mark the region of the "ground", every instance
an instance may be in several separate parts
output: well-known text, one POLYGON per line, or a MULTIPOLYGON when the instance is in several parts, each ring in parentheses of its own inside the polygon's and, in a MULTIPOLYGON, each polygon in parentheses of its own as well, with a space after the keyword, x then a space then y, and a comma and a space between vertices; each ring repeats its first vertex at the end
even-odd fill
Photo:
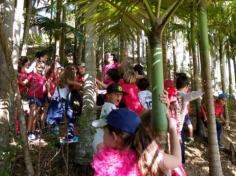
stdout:
MULTIPOLYGON (((73 151, 74 144, 70 145, 69 153, 67 153, 67 146, 61 147, 55 137, 48 135, 44 135, 42 140, 33 142, 35 143, 30 143, 31 152, 32 158, 36 172, 38 176, 46 176, 50 175, 55 176, 63 176, 67 175, 67 169, 70 176, 78 175, 81 176, 90 176, 87 174, 81 174, 85 172, 79 170, 78 171, 79 167, 71 162, 73 155, 72 151, 73 151), (69 163, 67 168, 66 164, 65 163, 69 163), (68 162, 67 162, 67 158, 69 158, 68 162)), ((184 167, 188 176, 207 176, 209 172, 207 154, 207 142, 201 138, 195 137, 194 143, 187 147, 186 154, 186 163, 184 167)), ((223 136, 223 143, 225 147, 224 149, 220 150, 222 168, 223 170, 224 176, 236 176, 236 163, 233 164, 230 159, 230 155, 229 146, 230 142, 236 142, 236 112, 230 111, 231 118, 230 121, 230 129, 224 129, 223 136)), ((12 160, 11 171, 13 172, 9 175, 16 176, 20 176, 27 175, 24 165, 22 150, 20 154, 19 152, 12 160)))

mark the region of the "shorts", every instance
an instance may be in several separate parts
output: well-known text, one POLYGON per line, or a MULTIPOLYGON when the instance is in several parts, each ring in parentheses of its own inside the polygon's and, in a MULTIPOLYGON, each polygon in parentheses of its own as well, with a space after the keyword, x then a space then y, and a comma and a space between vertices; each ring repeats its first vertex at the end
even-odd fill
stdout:
POLYGON ((191 119, 188 113, 185 117, 184 122, 184 126, 187 126, 192 125, 191 119))
POLYGON ((41 98, 33 97, 29 96, 28 99, 29 105, 33 105, 34 104, 38 106, 39 107, 43 107, 45 103, 45 98, 41 98))

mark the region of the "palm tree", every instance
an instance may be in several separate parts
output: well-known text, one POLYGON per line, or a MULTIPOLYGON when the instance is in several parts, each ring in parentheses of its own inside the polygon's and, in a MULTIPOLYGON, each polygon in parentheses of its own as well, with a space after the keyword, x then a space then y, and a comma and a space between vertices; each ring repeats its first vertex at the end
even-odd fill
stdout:
POLYGON ((216 126, 214 108, 214 102, 212 89, 211 74, 209 55, 209 46, 208 37, 207 16, 207 1, 205 0, 201 0, 199 4, 199 25, 200 45, 200 49, 201 59, 203 71, 203 76, 204 88, 206 96, 206 101, 208 117, 208 139, 209 161, 210 175, 213 176, 221 176, 223 175, 221 165, 219 150, 218 144, 216 136, 216 126))

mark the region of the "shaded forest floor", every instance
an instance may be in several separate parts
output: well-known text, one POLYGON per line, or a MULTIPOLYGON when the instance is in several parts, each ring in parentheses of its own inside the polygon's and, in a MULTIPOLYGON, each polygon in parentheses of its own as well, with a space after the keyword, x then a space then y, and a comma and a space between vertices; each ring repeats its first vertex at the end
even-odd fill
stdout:
MULTIPOLYGON (((34 166, 36 173, 35 175, 42 176, 66 176, 68 172, 70 176, 88 176, 92 174, 84 174, 83 167, 81 171, 81 167, 72 162, 73 158, 74 158, 75 144, 70 144, 68 153, 68 145, 60 146, 58 139, 54 136, 46 134, 42 136, 42 139, 30 143, 31 154, 34 166)), ((208 164, 207 139, 203 140, 203 139, 195 136, 195 141, 190 145, 186 146, 186 163, 184 167, 188 176, 207 176, 209 172, 208 164)), ((230 126, 230 130, 224 129, 222 139, 223 144, 225 148, 220 150, 222 168, 223 170, 224 176, 236 176, 236 163, 232 163, 230 159, 231 153, 230 155, 229 147, 230 141, 236 143, 236 112, 230 110, 229 112, 231 119, 230 126)), ((26 170, 24 166, 23 152, 18 150, 17 154, 11 160, 11 176, 23 176, 27 175, 26 170)), ((236 107, 236 104, 233 105, 236 107)))

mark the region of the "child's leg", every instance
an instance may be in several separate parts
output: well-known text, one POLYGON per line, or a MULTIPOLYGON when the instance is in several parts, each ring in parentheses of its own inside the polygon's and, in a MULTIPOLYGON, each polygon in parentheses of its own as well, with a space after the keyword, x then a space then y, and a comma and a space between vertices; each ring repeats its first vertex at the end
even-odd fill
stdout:
POLYGON ((74 137, 74 130, 75 116, 73 112, 73 111, 69 105, 66 107, 66 116, 68 120, 67 123, 68 123, 67 126, 68 124, 67 129, 67 134, 69 139, 74 137))
POLYGON ((222 127, 221 123, 220 123, 216 121, 216 125, 217 135, 218 145, 221 145, 221 139, 222 127))
POLYGON ((35 104, 31 104, 30 107, 30 111, 29 118, 27 124, 27 128, 28 132, 32 132, 33 128, 33 122, 35 121, 35 117, 37 112, 37 105, 35 104))

